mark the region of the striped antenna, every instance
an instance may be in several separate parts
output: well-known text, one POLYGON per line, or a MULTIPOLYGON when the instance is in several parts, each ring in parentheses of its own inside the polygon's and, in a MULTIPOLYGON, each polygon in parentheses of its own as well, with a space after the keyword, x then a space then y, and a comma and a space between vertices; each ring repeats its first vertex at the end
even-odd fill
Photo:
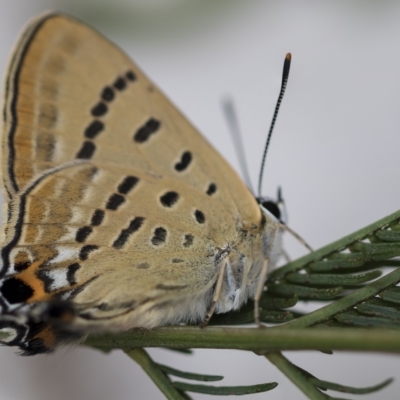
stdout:
POLYGON ((287 84, 290 69, 291 59, 291 54, 287 52, 285 59, 283 69, 282 80, 281 87, 277 102, 275 109, 270 127, 269 132, 264 150, 260 171, 259 177, 258 188, 258 197, 261 197, 262 181, 265 163, 268 148, 277 117, 283 97, 287 84))

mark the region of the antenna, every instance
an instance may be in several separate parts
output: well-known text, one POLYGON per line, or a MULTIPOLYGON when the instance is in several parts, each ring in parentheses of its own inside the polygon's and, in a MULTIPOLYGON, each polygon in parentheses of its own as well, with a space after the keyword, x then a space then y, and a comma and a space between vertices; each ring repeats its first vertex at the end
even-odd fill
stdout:
POLYGON ((249 189, 253 194, 255 193, 252 186, 248 170, 247 165, 242 138, 239 127, 237 116, 232 99, 227 97, 222 100, 222 106, 228 126, 233 142, 235 148, 236 154, 238 158, 244 181, 249 189))
POLYGON ((280 91, 274 112, 267 139, 263 155, 262 160, 259 177, 258 188, 258 197, 261 197, 262 180, 267 152, 272 134, 277 117, 283 96, 284 95, 288 79, 290 68, 291 58, 291 54, 287 52, 284 62, 283 70, 281 87, 280 91))

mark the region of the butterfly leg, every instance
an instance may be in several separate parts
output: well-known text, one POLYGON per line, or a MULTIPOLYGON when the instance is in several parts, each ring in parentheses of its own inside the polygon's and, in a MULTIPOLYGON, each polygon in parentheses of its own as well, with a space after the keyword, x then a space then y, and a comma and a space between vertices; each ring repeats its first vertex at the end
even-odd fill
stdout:
POLYGON ((266 258, 263 265, 259 278, 254 298, 254 318, 255 322, 259 327, 262 326, 260 321, 260 317, 259 302, 261 298, 267 277, 268 270, 269 264, 269 260, 270 259, 266 258))
POLYGON ((303 238, 287 225, 282 223, 280 223, 280 227, 282 228, 288 232, 296 239, 300 242, 299 243, 306 247, 310 252, 312 252, 314 251, 311 247, 303 238))
POLYGON ((215 310, 216 306, 221 294, 224 278, 225 272, 228 262, 227 260, 224 260, 220 270, 214 292, 211 306, 207 313, 205 318, 204 320, 200 325, 201 328, 203 328, 207 325, 215 310))

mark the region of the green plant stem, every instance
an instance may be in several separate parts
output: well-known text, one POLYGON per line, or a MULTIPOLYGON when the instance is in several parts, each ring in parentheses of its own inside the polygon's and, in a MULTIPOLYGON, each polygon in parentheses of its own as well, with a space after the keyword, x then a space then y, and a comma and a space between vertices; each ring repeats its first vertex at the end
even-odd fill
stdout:
POLYGON ((349 235, 318 250, 287 264, 273 272, 270 277, 270 281, 280 279, 289 272, 294 272, 303 268, 308 264, 312 262, 321 260, 339 249, 343 249, 358 241, 363 239, 368 236, 373 232, 390 223, 400 219, 400 210, 392 214, 349 235))
POLYGON ((156 328, 150 331, 135 330, 114 334, 91 335, 84 341, 86 345, 105 350, 116 348, 129 349, 133 347, 207 348, 249 350, 258 351, 309 350, 313 349, 324 350, 371 351, 393 353, 400 353, 400 337, 399 332, 380 329, 327 328, 312 329, 308 328, 302 329, 296 328, 290 329, 282 328, 233 328, 211 327, 203 329, 196 327, 183 327, 168 327, 156 328))
POLYGON ((264 355, 264 356, 293 382, 309 399, 316 400, 326 400, 326 396, 317 389, 298 368, 294 365, 279 352, 272 352, 264 355))
MULTIPOLYGON (((330 304, 297 319, 291 321, 282 326, 278 329, 287 328, 306 328, 329 318, 337 313, 349 309, 371 297, 373 297, 392 285, 397 284, 400 280, 400 269, 396 269, 390 273, 362 288, 330 304)), ((276 329, 279 327, 274 327, 271 329, 276 329)))
POLYGON ((167 399, 174 400, 184 400, 184 399, 168 378, 153 361, 145 350, 141 348, 132 348, 124 352, 132 359, 137 362, 152 380, 165 396, 167 399))

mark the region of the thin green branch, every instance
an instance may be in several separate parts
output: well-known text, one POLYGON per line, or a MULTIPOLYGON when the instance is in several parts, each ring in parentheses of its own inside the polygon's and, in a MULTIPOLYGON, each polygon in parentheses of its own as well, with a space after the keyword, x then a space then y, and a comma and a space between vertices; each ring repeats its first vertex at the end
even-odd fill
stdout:
POLYGON ((326 400, 327 396, 319 391, 301 371, 280 353, 279 352, 265 353, 265 357, 273 364, 293 382, 309 399, 314 400, 326 400))
POLYGON ((114 334, 91 335, 84 341, 86 345, 103 349, 112 348, 130 349, 134 347, 159 347, 231 349, 259 351, 308 350, 314 349, 327 350, 370 351, 393 353, 400 353, 400 334, 396 331, 377 329, 347 328, 349 329, 335 328, 301 329, 297 328, 287 329, 285 327, 261 329, 257 328, 233 328, 211 327, 203 329, 196 327, 181 326, 183 327, 165 327, 152 329, 151 331, 135 330, 114 334))
POLYGON ((167 399, 174 400, 185 400, 185 397, 182 396, 177 389, 168 378, 161 370, 156 363, 153 362, 153 361, 145 350, 141 348, 133 348, 124 351, 130 358, 137 362, 152 380, 165 396, 167 399))

